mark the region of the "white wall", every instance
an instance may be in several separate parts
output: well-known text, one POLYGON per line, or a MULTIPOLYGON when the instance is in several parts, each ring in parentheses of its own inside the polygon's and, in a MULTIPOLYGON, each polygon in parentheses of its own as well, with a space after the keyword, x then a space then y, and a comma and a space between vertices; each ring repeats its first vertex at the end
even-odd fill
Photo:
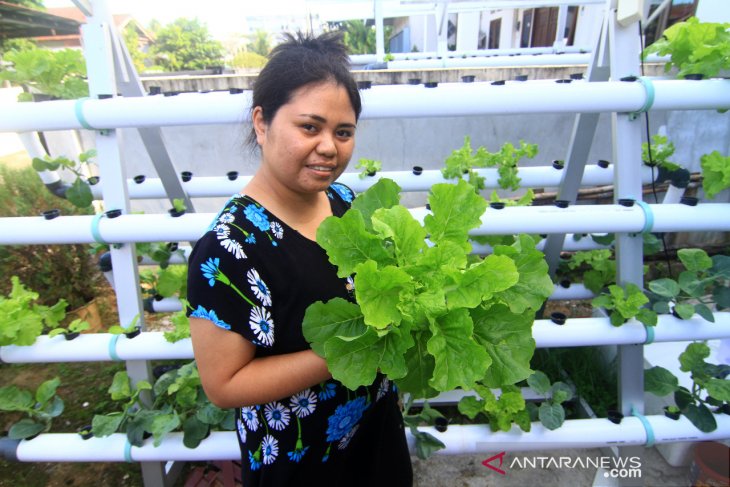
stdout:
POLYGON ((591 49, 594 47, 596 37, 601 28, 605 13, 605 5, 586 5, 579 7, 574 40, 574 45, 591 49))
POLYGON ((480 12, 471 12, 469 13, 459 13, 458 15, 456 41, 456 50, 459 51, 476 50, 478 47, 480 12))
POLYGON ((696 16, 700 21, 721 23, 730 22, 730 2, 727 0, 700 0, 697 7, 696 16))

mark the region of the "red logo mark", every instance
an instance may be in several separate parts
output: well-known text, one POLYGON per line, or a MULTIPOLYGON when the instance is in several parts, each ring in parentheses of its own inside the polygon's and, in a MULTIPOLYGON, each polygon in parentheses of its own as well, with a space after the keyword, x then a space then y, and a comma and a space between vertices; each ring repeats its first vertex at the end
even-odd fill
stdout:
POLYGON ((499 459, 499 467, 503 466, 503 461, 505 452, 501 452, 483 461, 482 464, 486 467, 491 469, 502 475, 506 475, 506 472, 500 468, 491 465, 491 462, 495 460, 495 459, 499 459))

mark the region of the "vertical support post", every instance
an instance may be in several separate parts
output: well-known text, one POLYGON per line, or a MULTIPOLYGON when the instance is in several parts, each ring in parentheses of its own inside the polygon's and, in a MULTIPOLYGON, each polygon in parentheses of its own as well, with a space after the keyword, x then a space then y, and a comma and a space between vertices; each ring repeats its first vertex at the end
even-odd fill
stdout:
MULTIPOLYGON (((562 174, 558 192, 557 199, 575 202, 579 191, 587 160, 597 127, 600 114, 596 113, 578 113, 575 118, 567 153, 564 161, 565 167, 562 174)), ((608 23, 610 19, 606 16, 603 23, 603 27, 595 43, 588 66, 586 78, 589 82, 608 81, 610 72, 607 46, 608 42, 608 23)), ((549 268, 550 275, 554 276, 559 263, 559 256, 564 244, 565 234, 551 234, 547 237, 543 251, 549 268)))
MULTIPOLYGON (((93 0, 93 16, 88 18, 88 23, 82 26, 82 32, 89 84, 90 96, 95 98, 104 95, 116 96, 117 92, 109 22, 113 20, 105 0, 93 0)), ((117 296, 119 318, 121 326, 128 328, 136 319, 140 327, 144 328, 143 309, 139 286, 139 280, 135 247, 132 243, 119 246, 112 246, 111 251, 112 263, 114 270, 114 286, 117 296)), ((95 140, 99 163, 100 176, 104 184, 103 202, 106 209, 120 209, 124 214, 130 211, 125 169, 121 159, 120 146, 121 134, 116 130, 96 131, 95 140)), ((163 487, 165 482, 164 464, 157 462, 143 462, 141 466, 145 487, 163 487)), ((126 368, 131 380, 135 383, 141 380, 150 380, 152 375, 149 361, 127 361, 126 368)))
POLYGON ((553 47, 557 52, 563 52, 566 46, 564 39, 565 37, 565 31, 567 23, 568 5, 563 4, 558 6, 558 14, 556 32, 553 47))
POLYGON ((383 62, 385 58, 384 36, 385 36, 383 16, 382 0, 373 0, 374 4, 374 11, 376 35, 376 62, 383 62))
MULTIPOLYGON (((642 199, 642 183, 639 177, 642 165, 641 154, 641 119, 632 118, 629 113, 612 113, 612 130, 614 169, 614 197, 616 202, 619 198, 642 199)), ((618 345, 618 397, 620 410, 625 416, 632 415, 632 409, 641 414, 644 414, 644 391, 643 370, 644 366, 643 345, 618 345)), ((633 23, 624 27, 617 22, 617 11, 615 7, 610 9, 611 20, 609 26, 611 78, 615 80, 640 74, 640 61, 641 44, 638 25, 633 23)), ((615 237, 617 273, 617 284, 624 286, 631 283, 643 288, 643 238, 641 234, 617 233, 615 237)), ((618 449, 621 456, 643 456, 643 447, 623 447, 618 449)), ((622 479, 620 485, 643 485, 642 479, 622 479)))

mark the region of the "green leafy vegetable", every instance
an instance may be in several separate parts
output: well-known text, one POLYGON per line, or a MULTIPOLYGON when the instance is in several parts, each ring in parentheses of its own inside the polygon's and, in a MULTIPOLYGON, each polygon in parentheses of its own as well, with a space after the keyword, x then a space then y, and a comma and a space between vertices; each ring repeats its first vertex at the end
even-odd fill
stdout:
POLYGON ((399 187, 393 181, 382 179, 353 201, 352 208, 340 218, 329 217, 319 227, 317 239, 342 277, 354 276, 356 304, 339 298, 312 304, 305 312, 303 331, 314 351, 325 358, 334 377, 350 388, 372 383, 378 370, 394 380, 401 391, 425 399, 456 388, 477 390, 498 427, 503 429, 514 420, 529 429, 529 415, 520 394, 509 387, 531 375, 530 362, 535 346, 531 331, 535 313, 554 289, 543 256, 530 236, 521 235, 510 245, 497 245, 494 254, 483 259, 470 255, 469 232, 479 225, 487 204, 466 181, 433 185, 429 200, 431 210, 422 227, 399 202, 399 187), (499 400, 491 396, 490 387, 508 388, 499 400))

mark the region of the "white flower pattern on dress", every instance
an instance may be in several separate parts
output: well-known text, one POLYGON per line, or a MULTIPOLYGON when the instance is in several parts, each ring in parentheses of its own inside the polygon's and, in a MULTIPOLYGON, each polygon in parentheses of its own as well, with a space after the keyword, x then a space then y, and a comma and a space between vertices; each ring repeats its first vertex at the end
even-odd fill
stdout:
POLYGON ((278 239, 282 239, 283 237, 284 230, 282 226, 279 222, 275 221, 270 223, 270 228, 274 236, 278 239))
POLYGON ((225 239, 220 242, 223 247, 236 257, 236 259, 241 259, 246 258, 246 254, 245 254, 241 245, 238 241, 231 239, 225 239))
POLYGON ((247 272, 247 279, 251 289, 264 306, 271 306, 272 302, 270 293, 268 287, 262 279, 256 269, 252 268, 247 272))
POLYGON ((240 412, 241 418, 246 424, 248 429, 253 432, 257 430, 259 426, 259 420, 257 412, 254 407, 242 407, 240 412))
POLYGON ((290 406, 295 415, 300 418, 304 418, 316 410, 317 396, 308 388, 290 397, 290 406))
POLYGON ((274 324, 270 314, 266 308, 257 306, 252 308, 249 321, 249 325, 256 335, 261 344, 265 346, 272 346, 274 342, 274 324))
POLYGON ((277 401, 274 401, 267 404, 264 408, 264 412, 268 425, 275 430, 282 430, 289 424, 290 418, 290 412, 288 408, 277 401))

